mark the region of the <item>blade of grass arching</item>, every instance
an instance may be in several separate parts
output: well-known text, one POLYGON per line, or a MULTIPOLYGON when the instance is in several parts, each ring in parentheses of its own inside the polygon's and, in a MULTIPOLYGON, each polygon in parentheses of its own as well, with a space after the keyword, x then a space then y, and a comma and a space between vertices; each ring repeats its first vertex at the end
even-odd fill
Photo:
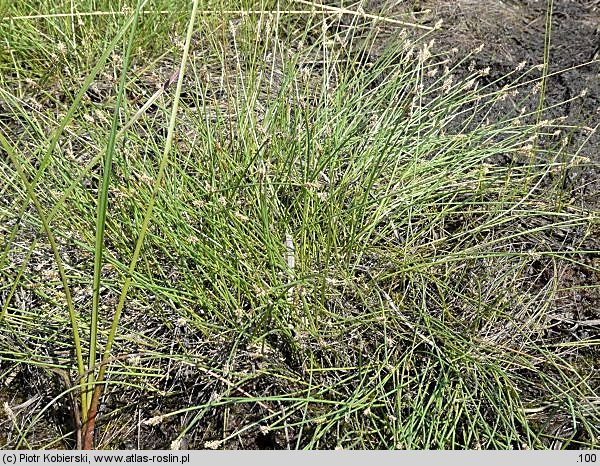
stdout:
MULTIPOLYGON (((116 98, 116 102, 104 161, 102 183, 98 194, 94 259, 93 292, 92 301, 88 371, 89 369, 87 393, 93 389, 95 374, 97 339, 100 295, 101 273, 103 256, 105 227, 108 204, 108 190, 110 185, 112 166, 120 114, 126 83, 127 73, 139 17, 139 14, 143 1, 139 0, 134 15, 134 19, 130 33, 126 51, 123 62, 123 67, 116 98)), ((89 411, 91 404, 91 396, 86 396, 86 404, 83 408, 83 412, 89 411)), ((84 414, 84 422, 87 416, 84 414)))
POLYGON ((39 216, 48 239, 58 270, 65 294, 69 316, 72 328, 78 371, 79 374, 84 374, 84 364, 77 317, 67 277, 54 235, 50 229, 42 206, 38 200, 32 185, 28 180, 12 147, 2 133, 0 133, 0 143, 9 157, 16 169, 18 174, 26 188, 29 196, 39 216))
MULTIPOLYGON (((141 250, 143 243, 153 212, 154 203, 163 178, 174 137, 175 127, 180 97, 183 85, 183 80, 198 8, 198 0, 194 0, 187 31, 185 42, 170 119, 166 141, 157 176, 148 205, 145 212, 144 217, 134 252, 129 267, 113 319, 102 360, 109 360, 117 329, 124 306, 128 290, 131 284, 132 278, 141 250)), ((92 448, 96 414, 100 396, 102 392, 104 378, 106 371, 107 364, 101 364, 95 383, 94 393, 87 417, 88 421, 84 429, 83 448, 88 449, 92 448)))

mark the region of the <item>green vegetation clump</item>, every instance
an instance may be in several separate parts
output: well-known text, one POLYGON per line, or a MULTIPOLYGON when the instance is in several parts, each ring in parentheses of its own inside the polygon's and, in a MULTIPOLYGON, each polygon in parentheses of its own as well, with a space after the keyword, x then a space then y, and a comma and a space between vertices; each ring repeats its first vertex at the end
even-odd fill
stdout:
POLYGON ((384 15, 314 5, 303 10, 280 3, 230 6, 203 4, 198 15, 167 2, 143 2, 120 9, 122 2, 13 2, 1 8, 0 101, 0 397, 5 410, 0 422, 0 446, 7 448, 69 448, 85 446, 86 425, 96 422, 91 434, 96 448, 188 448, 420 449, 597 448, 600 430, 597 321, 573 312, 574 303, 598 303, 598 210, 573 198, 566 181, 569 172, 590 164, 584 145, 573 147, 568 136, 579 128, 546 116, 542 96, 548 69, 521 67, 498 79, 476 65, 477 54, 438 50, 435 27, 406 27, 384 15))

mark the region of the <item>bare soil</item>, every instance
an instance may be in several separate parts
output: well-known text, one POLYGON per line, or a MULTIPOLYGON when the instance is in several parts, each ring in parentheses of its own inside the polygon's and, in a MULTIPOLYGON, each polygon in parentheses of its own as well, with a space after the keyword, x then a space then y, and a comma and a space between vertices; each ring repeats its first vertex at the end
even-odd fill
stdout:
MULTIPOLYGON (((568 146, 573 152, 581 148, 579 154, 589 158, 590 162, 568 172, 563 183, 570 194, 572 202, 596 212, 600 206, 600 61, 600 2, 596 0, 554 0, 551 28, 548 79, 545 97, 546 114, 548 118, 564 117, 574 128, 572 132, 559 136, 568 138, 568 146)), ((483 44, 484 48, 475 58, 478 68, 491 68, 487 80, 500 86, 507 84, 501 78, 524 62, 527 68, 544 62, 547 2, 539 0, 424 0, 413 2, 412 11, 423 13, 418 16, 424 24, 434 25, 441 18, 444 26, 435 35, 436 45, 445 50, 459 49, 458 54, 472 50, 483 44)), ((600 317, 600 293, 597 288, 586 291, 569 292, 559 304, 560 312, 565 318, 564 325, 556 327, 557 332, 565 331, 561 338, 568 340, 598 333, 598 327, 583 328, 572 323, 579 321, 598 321, 600 317)), ((579 265, 566 264, 559 280, 564 288, 598 285, 599 279, 600 253, 583 256, 579 265)), ((589 250, 600 251, 600 228, 585 241, 589 250)), ((514 103, 507 102, 507 113, 515 112, 514 103)))

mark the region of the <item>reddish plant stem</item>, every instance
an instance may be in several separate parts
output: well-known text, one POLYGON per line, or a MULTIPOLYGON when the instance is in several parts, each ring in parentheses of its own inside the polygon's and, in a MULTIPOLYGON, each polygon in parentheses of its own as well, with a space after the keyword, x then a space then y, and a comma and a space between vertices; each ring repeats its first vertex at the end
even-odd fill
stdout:
POLYGON ((84 427, 83 433, 82 450, 93 450, 93 444, 95 428, 95 425, 99 402, 102 390, 101 385, 97 385, 95 388, 90 408, 88 412, 88 417, 84 427))

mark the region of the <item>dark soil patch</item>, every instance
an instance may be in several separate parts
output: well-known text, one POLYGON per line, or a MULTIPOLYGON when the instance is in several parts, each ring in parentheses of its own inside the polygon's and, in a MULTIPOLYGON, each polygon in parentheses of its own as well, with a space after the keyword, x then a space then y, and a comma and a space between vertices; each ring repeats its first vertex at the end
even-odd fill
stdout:
MULTIPOLYGON (((578 1, 556 0, 554 4, 549 59, 549 75, 545 100, 547 118, 566 116, 567 122, 579 128, 566 135, 570 140, 571 147, 579 147, 584 144, 581 154, 589 157, 592 161, 587 167, 578 169, 568 174, 568 180, 573 191, 573 198, 595 208, 600 207, 600 132, 597 126, 600 122, 600 63, 597 58, 600 48, 600 7, 597 1, 582 0, 578 1), (575 99, 566 105, 558 105, 569 99, 575 99), (575 98, 583 94, 584 98, 575 98)), ((527 67, 543 63, 546 19, 546 2, 531 0, 518 0, 481 2, 473 0, 442 1, 427 0, 419 2, 422 9, 431 9, 430 23, 441 17, 444 21, 443 29, 436 35, 437 44, 444 49, 470 50, 484 43, 484 48, 477 58, 478 68, 490 67, 490 79, 495 81, 518 66, 523 61, 527 67)))

